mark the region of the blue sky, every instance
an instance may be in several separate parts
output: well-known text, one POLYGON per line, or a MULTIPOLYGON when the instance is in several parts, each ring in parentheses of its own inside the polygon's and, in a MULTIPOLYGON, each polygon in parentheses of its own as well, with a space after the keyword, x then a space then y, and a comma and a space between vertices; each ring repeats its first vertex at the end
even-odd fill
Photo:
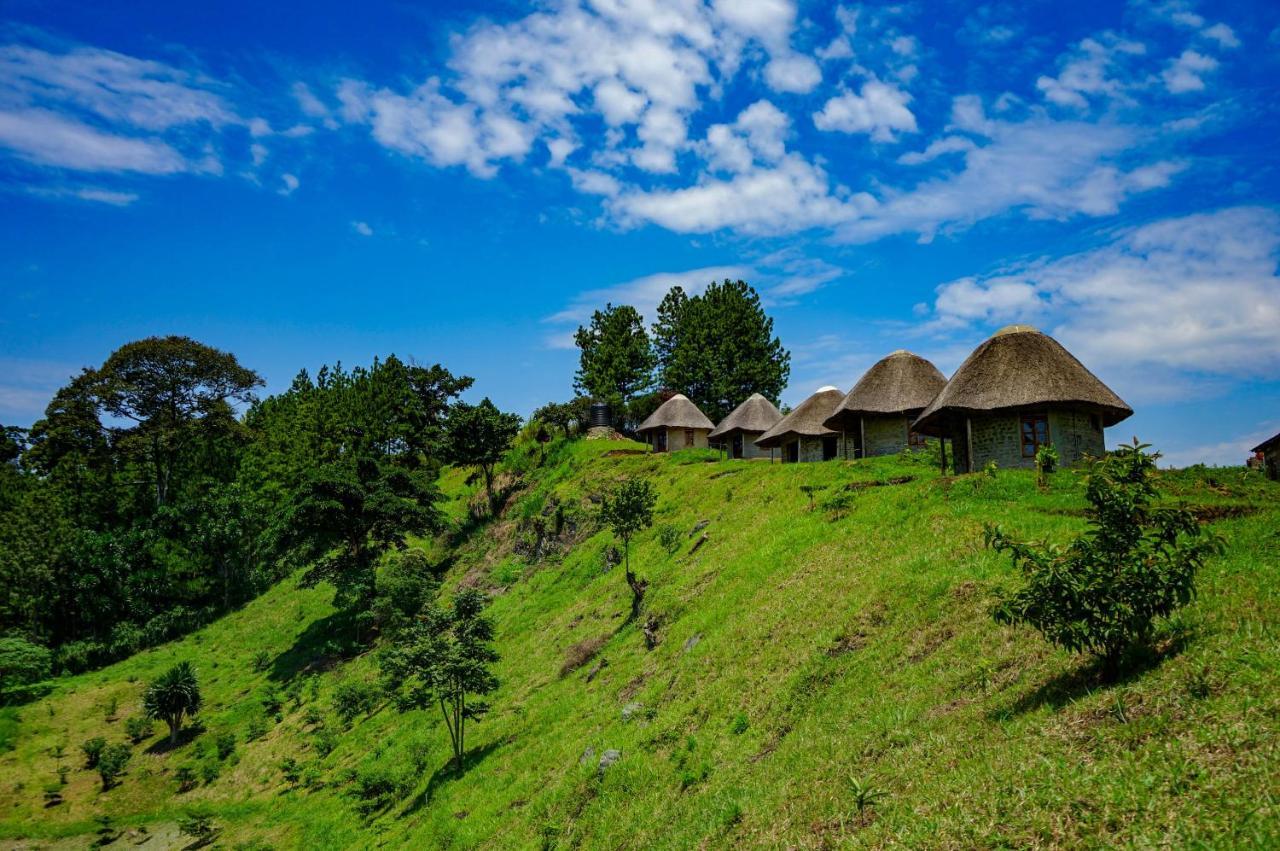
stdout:
POLYGON ((1178 461, 1240 462, 1249 446, 1280 429, 1280 174, 1280 8, 1274 4, 1165 2, 842 5, 777 0, 415 3, 102 4, 9 0, 0 33, 0 422, 29 425, 69 374, 143 335, 181 332, 234 352, 278 391, 301 369, 395 353, 475 376, 475 392, 519 413, 570 394, 575 325, 607 299, 650 309, 673 282, 695 290, 714 278, 743 277, 761 290, 793 359, 791 403, 827 383, 847 388, 879 357, 901 346, 930 357, 948 374, 994 328, 1028 321, 1055 335, 1138 411, 1109 435, 1113 442, 1137 433, 1178 461))

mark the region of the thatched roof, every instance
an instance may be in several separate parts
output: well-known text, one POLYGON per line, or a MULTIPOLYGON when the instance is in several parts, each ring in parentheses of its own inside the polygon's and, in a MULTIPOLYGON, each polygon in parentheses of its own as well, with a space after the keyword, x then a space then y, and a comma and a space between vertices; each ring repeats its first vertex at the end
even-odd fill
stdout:
POLYGON ((1100 413, 1105 426, 1110 426, 1132 415, 1132 409, 1055 340, 1028 325, 1013 325, 1002 329, 975 349, 912 426, 917 431, 938 435, 949 415, 964 415, 971 412, 1029 408, 1048 405, 1079 407, 1100 413))
POLYGON ((1256 452, 1267 452, 1279 445, 1280 445, 1280 432, 1274 436, 1255 447, 1249 451, 1256 452))
POLYGON ((946 377, 928 360, 904 350, 897 350, 879 361, 867 371, 824 423, 828 428, 839 429, 855 423, 861 415, 898 415, 918 413, 932 401, 946 384, 946 377))
POLYGON ((772 402, 759 393, 753 393, 750 397, 731 412, 710 432, 709 437, 716 438, 728 435, 735 431, 747 433, 764 433, 778 423, 783 416, 772 402))
POLYGON ((692 401, 682 394, 677 394, 665 402, 639 425, 636 431, 641 432, 661 428, 676 428, 711 429, 714 425, 697 407, 692 401))
POLYGON ((832 430, 825 427, 823 423, 843 397, 843 393, 837 388, 828 386, 821 388, 803 402, 755 441, 756 445, 765 448, 779 446, 788 441, 803 436, 824 436, 834 434, 832 430))

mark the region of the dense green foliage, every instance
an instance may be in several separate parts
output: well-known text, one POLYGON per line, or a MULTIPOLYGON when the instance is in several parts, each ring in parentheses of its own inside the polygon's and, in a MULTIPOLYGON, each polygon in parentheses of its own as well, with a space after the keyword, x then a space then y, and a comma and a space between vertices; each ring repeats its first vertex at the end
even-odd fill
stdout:
MULTIPOLYGON (((333 581, 345 604, 367 621, 374 563, 386 551, 403 546, 407 535, 428 533, 439 526, 434 479, 443 459, 445 419, 452 401, 472 383, 438 366, 420 368, 391 357, 363 369, 322 368, 314 380, 304 371, 286 392, 258 402, 250 395, 262 381, 232 356, 182 336, 145 339, 120 347, 98 369, 86 369, 55 394, 44 415, 30 430, 4 428, 0 442, 0 633, 52 651, 52 673, 84 670, 185 633, 251 599, 299 564, 307 564, 311 581, 333 581)), ((36 669, 24 664, 25 679, 36 669)))
POLYGON ((486 396, 477 406, 461 402, 454 405, 446 421, 448 459, 457 466, 477 468, 483 477, 486 492, 491 508, 494 502, 493 477, 495 466, 503 459, 520 429, 521 421, 519 415, 501 412, 486 396))
POLYGON ((757 292, 742 280, 711 283, 703 293, 689 298, 680 287, 673 288, 660 304, 653 332, 658 384, 686 395, 715 423, 756 391, 777 403, 790 377, 790 354, 773 334, 773 320, 765 314, 757 292))
POLYGON ((575 334, 575 341, 580 353, 579 367, 575 375, 574 386, 577 391, 609 404, 617 415, 625 414, 632 399, 647 390, 652 385, 655 360, 640 314, 632 306, 607 304, 603 311, 596 310, 587 326, 579 327, 575 334))
POLYGON ((1014 593, 1002 596, 993 613, 999 622, 1033 626, 1055 644, 1071 651, 1091 651, 1099 655, 1108 674, 1115 675, 1123 653, 1133 645, 1149 642, 1157 618, 1166 617, 1193 599, 1196 574, 1209 556, 1221 551, 1221 540, 1203 532, 1194 514, 1185 508, 1152 508, 1157 492, 1154 479, 1156 455, 1135 440, 1094 464, 1086 483, 1088 530, 1064 548, 1051 543, 1036 545, 1013 540, 996 525, 986 529, 987 544, 998 551, 1008 552, 1028 583, 1014 593))
POLYGON ((163 721, 169 727, 171 743, 177 743, 184 717, 193 717, 199 712, 203 700, 194 670, 189 662, 184 661, 171 668, 147 686, 143 698, 143 710, 147 718, 163 721))

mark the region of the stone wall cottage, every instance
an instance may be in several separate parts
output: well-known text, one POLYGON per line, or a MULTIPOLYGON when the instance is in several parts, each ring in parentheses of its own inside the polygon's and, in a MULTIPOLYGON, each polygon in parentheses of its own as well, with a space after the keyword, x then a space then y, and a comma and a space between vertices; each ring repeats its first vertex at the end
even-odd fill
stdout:
POLYGON ((759 393, 754 393, 724 418, 709 434, 710 444, 722 446, 728 457, 738 459, 763 457, 768 453, 754 442, 784 417, 771 401, 759 393))
POLYGON ((826 427, 822 424, 845 395, 835 387, 827 386, 821 388, 799 405, 756 441, 757 446, 771 451, 776 448, 780 449, 783 462, 831 460, 842 456, 839 433, 826 427))
POLYGON ((665 402, 638 426, 637 432, 645 442, 649 444, 655 452, 675 451, 687 448, 708 448, 708 433, 713 429, 713 424, 684 394, 677 394, 665 402))
POLYGON ((938 394, 946 384, 946 377, 928 360, 904 350, 897 350, 876 363, 867 371, 824 423, 826 427, 841 433, 847 457, 859 458, 895 454, 910 446, 923 447, 923 436, 911 429, 911 423, 938 394))
POLYGON ((1061 465, 1072 465, 1087 455, 1100 457, 1104 451, 1104 429, 1132 416, 1132 409, 1055 340, 1028 325, 1011 325, 1000 330, 974 350, 911 427, 918 432, 951 439, 957 472, 975 472, 994 460, 999 467, 1034 467, 1035 454, 1041 445, 1051 444, 1057 449, 1061 465))
POLYGON ((1269 479, 1280 480, 1280 433, 1267 440, 1252 449, 1253 453, 1261 453, 1263 460, 1263 468, 1269 479))

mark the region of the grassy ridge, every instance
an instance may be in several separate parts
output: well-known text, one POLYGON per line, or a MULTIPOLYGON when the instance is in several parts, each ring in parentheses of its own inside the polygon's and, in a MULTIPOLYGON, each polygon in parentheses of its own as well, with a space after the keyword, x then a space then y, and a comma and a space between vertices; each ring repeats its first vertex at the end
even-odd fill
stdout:
POLYGON ((398 846, 480 848, 569 847, 1005 847, 1127 844, 1220 847, 1279 843, 1280 639, 1278 488, 1239 473, 1164 473, 1165 494, 1195 506, 1227 540, 1228 550, 1200 576, 1200 599, 1162 629, 1156 655, 1135 661, 1125 681, 1102 689, 1082 660, 1048 647, 1033 634, 996 627, 986 614, 993 587, 1015 581, 1006 561, 981 547, 981 525, 993 520, 1024 537, 1064 540, 1082 527, 1083 481, 1068 470, 1041 491, 1029 472, 942 479, 925 464, 893 459, 789 466, 707 460, 702 454, 617 454, 627 443, 554 444, 543 467, 524 455, 513 464, 522 481, 499 523, 470 523, 474 489, 457 470, 441 479, 455 533, 421 545, 448 566, 446 587, 474 581, 493 588, 502 684, 490 715, 470 731, 471 759, 462 779, 449 774, 447 737, 434 713, 400 713, 380 703, 345 725, 332 709, 340 685, 372 681, 372 657, 338 660, 329 593, 284 585, 199 633, 93 674, 65 679, 49 697, 0 716, 0 834, 9 837, 84 837, 100 812, 161 834, 193 806, 207 808, 223 826, 226 846, 257 841, 277 847, 398 846), (136 712, 143 682, 177 659, 192 659, 206 688, 205 733, 173 752, 139 746, 120 787, 100 793, 95 775, 79 769, 78 743, 94 734, 123 739, 122 719, 136 712), (593 494, 624 475, 649 475, 660 492, 655 528, 639 537, 632 560, 651 584, 646 606, 658 620, 660 643, 648 652, 637 624, 625 625, 629 597, 619 569, 605 570, 610 537, 592 522, 593 494), (260 695, 291 682, 306 683, 261 739, 246 744, 243 733, 262 715, 260 695), (55 778, 57 743, 73 769, 63 805, 44 809, 41 788, 55 778), (173 774, 179 765, 219 765, 219 777, 179 796, 173 774), (238 736, 237 756, 220 762, 210 743, 225 730, 238 736), (674 554, 661 546, 660 526, 681 531, 674 554), (287 783, 280 764, 291 756, 299 763, 299 784, 287 783), (871 806, 858 809, 857 785, 883 793, 871 806), (611 748, 621 759, 600 773, 599 756, 611 748), (820 485, 812 512, 800 485, 820 485), (562 669, 598 645, 597 654, 572 671, 562 669), (822 507, 836 494, 849 495, 839 511, 822 507), (265 649, 270 664, 255 672, 254 657, 265 649), (120 721, 104 720, 112 694, 120 721))

